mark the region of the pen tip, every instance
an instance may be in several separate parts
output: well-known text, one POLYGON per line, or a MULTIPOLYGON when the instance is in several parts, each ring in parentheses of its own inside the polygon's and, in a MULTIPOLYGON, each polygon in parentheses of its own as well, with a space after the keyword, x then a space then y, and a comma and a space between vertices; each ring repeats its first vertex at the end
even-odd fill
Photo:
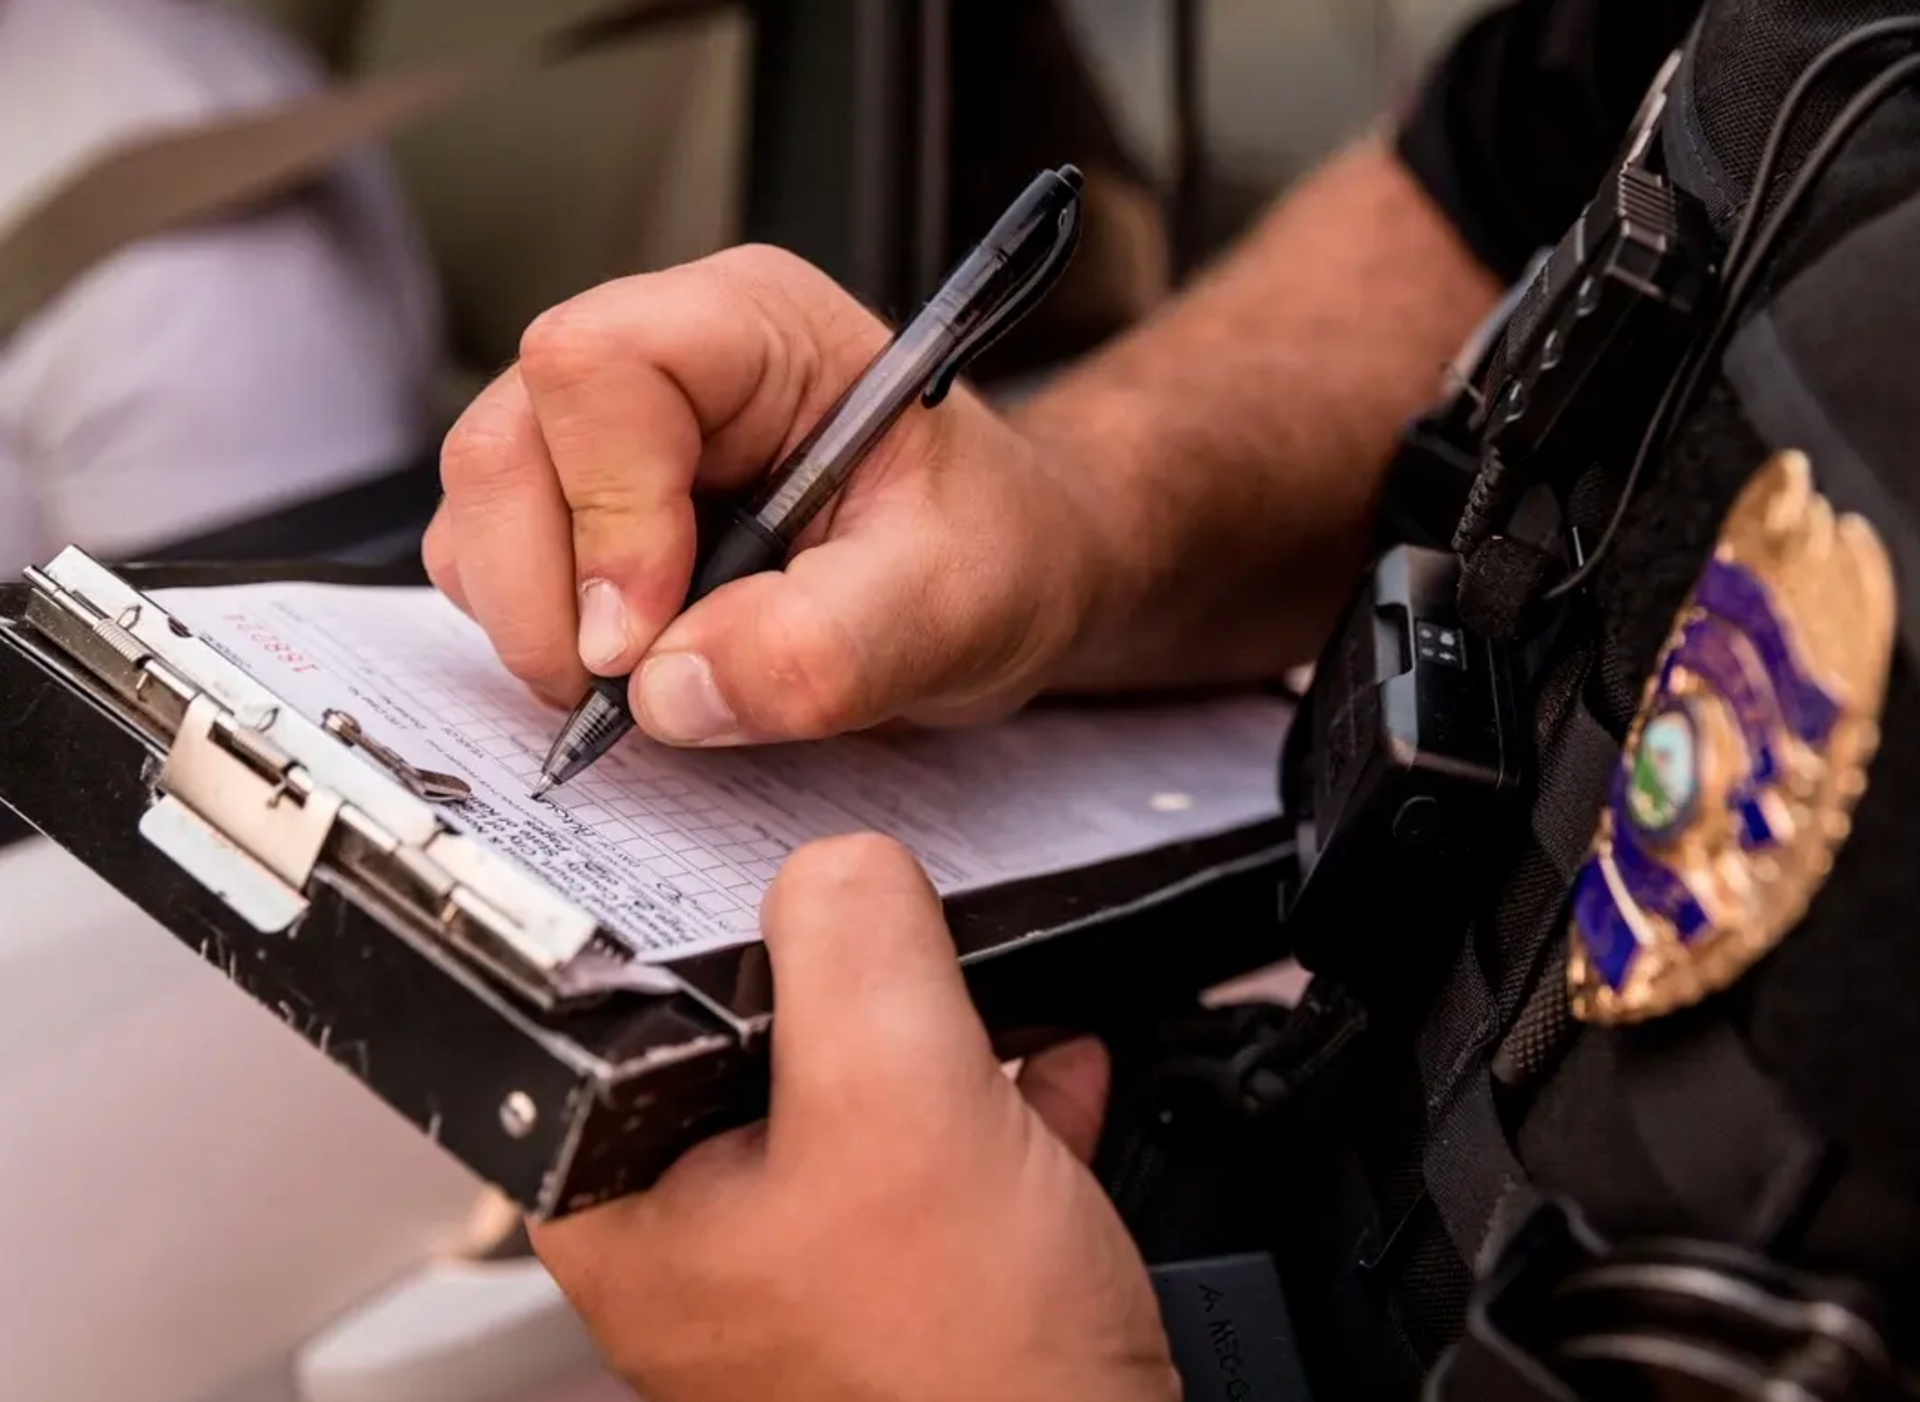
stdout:
POLYGON ((531 791, 531 798, 537 800, 543 799, 555 786, 555 780, 550 776, 543 775, 531 791))

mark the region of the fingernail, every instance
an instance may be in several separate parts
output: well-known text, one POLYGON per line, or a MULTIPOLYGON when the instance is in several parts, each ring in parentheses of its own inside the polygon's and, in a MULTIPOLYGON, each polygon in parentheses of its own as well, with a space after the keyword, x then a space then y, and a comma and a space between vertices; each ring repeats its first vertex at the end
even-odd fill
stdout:
POLYGON ((578 648, 582 662, 591 670, 598 672, 619 663, 628 647, 629 633, 626 607, 618 589, 609 582, 595 579, 587 582, 580 590, 580 614, 578 648))
POLYGON ((710 744, 736 736, 739 724, 715 681, 711 666, 703 656, 693 653, 670 653, 650 658, 640 670, 640 704, 656 736, 685 745, 710 744))

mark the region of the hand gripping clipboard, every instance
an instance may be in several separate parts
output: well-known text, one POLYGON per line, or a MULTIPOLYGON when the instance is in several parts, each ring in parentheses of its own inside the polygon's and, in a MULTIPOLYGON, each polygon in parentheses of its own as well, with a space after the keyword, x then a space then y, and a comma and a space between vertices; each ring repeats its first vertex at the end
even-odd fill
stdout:
MULTIPOLYGON (((0 802, 64 847, 433 1139, 535 1216, 554 1217, 645 1187, 694 1141, 763 1113, 772 992, 765 952, 757 944, 657 965, 637 964, 595 919, 514 859, 447 825, 434 803, 434 784, 394 754, 356 742, 352 717, 303 717, 218 653, 136 587, 247 582, 263 573, 183 567, 112 572, 72 548, 18 585, 0 585, 0 802)), ((949 898, 947 910, 975 1001, 1011 1056, 1053 1037, 1133 1017, 1280 956, 1276 892, 1292 847, 1278 819, 1107 863, 949 898)))

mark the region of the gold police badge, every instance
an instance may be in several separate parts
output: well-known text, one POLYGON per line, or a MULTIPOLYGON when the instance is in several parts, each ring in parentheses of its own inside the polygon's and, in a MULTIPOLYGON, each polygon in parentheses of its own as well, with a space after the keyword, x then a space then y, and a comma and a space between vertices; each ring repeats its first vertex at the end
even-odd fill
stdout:
POLYGON ((1806 457, 1789 451, 1772 457, 1743 491, 1655 666, 1640 712, 1628 733, 1589 857, 1574 880, 1568 973, 1573 1012, 1584 1021, 1618 1025, 1660 1016, 1727 988, 1799 923, 1843 842, 1876 745, 1897 612, 1890 561, 1872 526, 1857 515, 1839 516, 1813 487, 1806 457))

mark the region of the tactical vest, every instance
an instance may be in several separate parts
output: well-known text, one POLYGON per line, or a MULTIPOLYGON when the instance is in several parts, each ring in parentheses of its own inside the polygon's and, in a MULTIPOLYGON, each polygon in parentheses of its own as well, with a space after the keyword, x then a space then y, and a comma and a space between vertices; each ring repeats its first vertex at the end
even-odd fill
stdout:
MULTIPOLYGON (((1434 932, 1442 971, 1410 1006, 1382 1007, 1323 975, 1288 1017, 1251 1009, 1196 1018, 1119 1049, 1120 1092, 1102 1166, 1150 1262, 1250 1249, 1270 1250, 1280 1265, 1301 1349, 1323 1397, 1408 1397, 1461 1331, 1476 1263, 1506 1208, 1530 1192, 1564 1194, 1612 1241, 1667 1235, 1752 1247, 1788 1265, 1868 1283, 1899 1312, 1891 1333, 1913 1340, 1920 1299, 1920 756, 1920 154, 1920 90, 1910 84, 1876 110, 1823 176, 1715 368, 1711 385, 1628 503, 1617 541, 1528 680, 1531 753, 1524 831, 1463 932, 1434 932), (1662 663, 1740 496, 1780 449, 1803 452, 1825 502, 1870 521, 1892 566, 1892 655, 1865 789, 1802 918, 1771 951, 1746 961, 1724 990, 1622 1026, 1575 1019, 1567 966, 1582 915, 1569 898, 1593 859, 1602 816, 1638 780, 1662 663)), ((1667 178, 1698 200, 1722 244, 1739 222, 1779 101, 1810 59, 1844 31, 1915 5, 1715 0, 1688 41, 1657 130, 1667 178)), ((1904 50, 1897 43, 1843 69, 1813 97, 1780 162, 1789 174, 1854 90, 1904 50)), ((1841 611, 1800 621, 1844 641, 1868 622, 1841 611)))

